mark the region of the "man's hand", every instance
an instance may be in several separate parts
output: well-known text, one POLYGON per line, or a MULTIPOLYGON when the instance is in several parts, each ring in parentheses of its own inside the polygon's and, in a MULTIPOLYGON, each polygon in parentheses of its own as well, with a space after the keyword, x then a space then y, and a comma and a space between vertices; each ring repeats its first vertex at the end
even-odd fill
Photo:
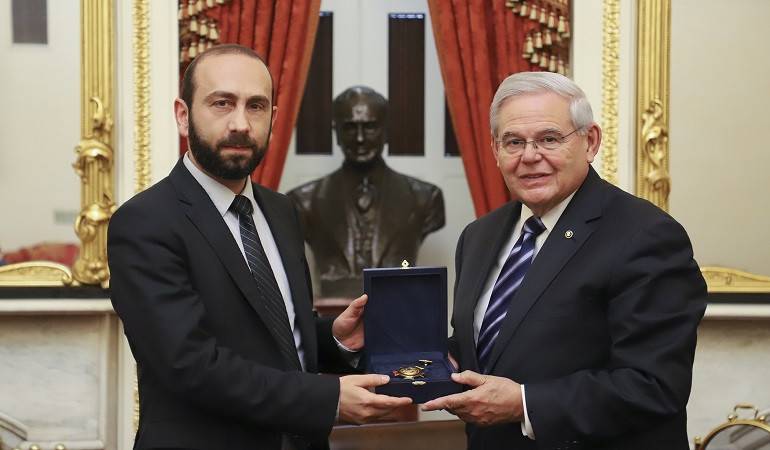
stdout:
POLYGON ((411 399, 406 397, 393 397, 371 393, 368 389, 388 383, 389 377, 385 375, 368 374, 370 375, 353 375, 341 377, 340 382, 339 420, 348 423, 361 424, 370 422, 387 414, 399 407, 411 404, 411 399))
POLYGON ((366 294, 352 301, 348 307, 334 320, 332 327, 332 332, 335 338, 343 345, 347 348, 353 351, 358 351, 362 349, 364 345, 364 332, 363 317, 364 307, 368 298, 366 294))
POLYGON ((444 409, 456 415, 465 422, 486 426, 511 422, 518 422, 523 420, 523 408, 521 394, 521 388, 519 384, 507 378, 487 375, 482 375, 472 371, 465 371, 458 374, 452 374, 452 379, 456 382, 472 387, 472 389, 464 392, 435 399, 423 405, 422 410, 429 411, 444 409))

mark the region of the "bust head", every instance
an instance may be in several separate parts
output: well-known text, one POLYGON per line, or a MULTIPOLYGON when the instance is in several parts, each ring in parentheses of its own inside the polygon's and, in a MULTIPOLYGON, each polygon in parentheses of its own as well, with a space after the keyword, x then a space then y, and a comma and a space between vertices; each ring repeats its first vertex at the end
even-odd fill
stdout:
POLYGON ((362 86, 355 86, 347 89, 334 99, 333 108, 334 125, 338 143, 342 149, 347 162, 364 166, 380 159, 387 136, 386 128, 387 120, 387 100, 380 94, 368 87, 362 86))

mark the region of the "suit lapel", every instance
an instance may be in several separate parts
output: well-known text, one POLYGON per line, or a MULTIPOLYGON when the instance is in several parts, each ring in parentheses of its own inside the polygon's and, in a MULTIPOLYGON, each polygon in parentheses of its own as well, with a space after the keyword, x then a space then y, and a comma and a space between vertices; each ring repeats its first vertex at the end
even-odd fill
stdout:
POLYGON ((543 292, 571 258, 591 235, 597 226, 595 219, 601 216, 601 180, 591 168, 586 180, 578 190, 537 254, 523 282, 511 300, 507 314, 503 322, 490 358, 490 369, 494 366, 528 312, 540 298, 543 292))
MULTIPOLYGON (((180 159, 170 175, 171 180, 177 190, 178 198, 183 205, 187 216, 192 223, 206 239, 236 285, 264 323, 271 323, 256 283, 240 250, 229 229, 208 195, 189 172, 180 159)), ((270 329, 271 334, 275 336, 274 331, 270 329)))
POLYGON ((469 318, 469 320, 456 320, 455 323, 458 342, 469 346, 464 353, 474 355, 471 369, 478 371, 478 365, 473 328, 475 311, 484 287, 494 264, 497 260, 501 249, 509 238, 513 227, 518 219, 521 212, 521 204, 513 201, 494 213, 499 217, 491 217, 474 234, 480 241, 463 243, 463 251, 468 253, 463 255, 463 260, 466 265, 470 263, 477 263, 478 270, 474 267, 465 267, 463 270, 468 272, 472 277, 469 281, 470 291, 456 292, 455 306, 457 318, 469 318))
POLYGON ((347 262, 349 272, 354 273, 355 256, 353 247, 347 243, 354 241, 350 236, 353 228, 353 220, 351 208, 355 208, 351 201, 352 191, 345 182, 342 169, 338 169, 324 181, 317 195, 318 204, 325 206, 320 210, 321 220, 324 225, 322 229, 328 232, 327 239, 331 239, 338 244, 334 247, 341 249, 342 258, 347 262), (347 226, 343 227, 338 226, 341 210, 345 217, 347 226))
MULTIPOLYGON (((403 194, 409 189, 403 177, 395 177, 391 169, 385 167, 381 177, 376 186, 379 197, 375 206, 377 216, 374 222, 372 249, 372 260, 375 267, 382 267, 383 257, 391 241, 399 230, 403 229, 405 224, 398 222, 399 218, 404 216, 399 211, 410 211, 414 215, 415 207, 412 196, 403 194)), ((416 261, 408 261, 411 265, 415 265, 416 261)))

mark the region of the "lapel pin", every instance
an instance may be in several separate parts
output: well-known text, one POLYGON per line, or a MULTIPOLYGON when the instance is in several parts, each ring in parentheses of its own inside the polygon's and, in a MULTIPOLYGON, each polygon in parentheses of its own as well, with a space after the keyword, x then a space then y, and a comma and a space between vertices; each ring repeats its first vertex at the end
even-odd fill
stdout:
POLYGON ((572 230, 568 230, 564 233, 564 237, 568 239, 571 239, 574 235, 573 231, 572 230))

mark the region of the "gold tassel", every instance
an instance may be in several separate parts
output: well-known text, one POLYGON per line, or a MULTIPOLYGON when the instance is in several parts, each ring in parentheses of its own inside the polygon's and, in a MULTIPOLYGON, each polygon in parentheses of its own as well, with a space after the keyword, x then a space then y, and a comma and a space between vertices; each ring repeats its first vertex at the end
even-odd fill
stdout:
POLYGON ((548 67, 548 71, 553 72, 555 72, 557 68, 556 57, 555 55, 551 55, 548 67))
POLYGON ((186 13, 186 9, 180 2, 178 13, 178 21, 182 21, 186 18, 185 13, 186 13))
POLYGON ((197 46, 194 42, 190 45, 189 50, 189 59, 192 60, 197 56, 197 46))
POLYGON ((535 4, 536 5, 532 5, 531 8, 529 19, 535 21, 538 19, 537 5, 535 4))
POLYGON ((547 18, 546 9, 543 7, 541 7, 541 11, 539 20, 540 24, 544 24, 543 25, 547 24, 547 18))
POLYGON ((216 0, 216 3, 219 5, 224 5, 225 3, 225 1, 223 0, 216 0))
POLYGON ((547 27, 550 29, 555 29, 556 23, 555 12, 553 11, 551 11, 549 16, 548 21, 547 27))
POLYGON ((562 37, 566 38, 570 38, 570 27, 568 22, 566 20, 565 23, 565 30, 562 34, 562 37))
POLYGON ((534 48, 539 49, 541 49, 543 46, 542 33, 538 31, 535 34, 534 44, 534 48))
POLYGON ((560 58, 559 57, 557 64, 557 73, 562 74, 560 75, 565 75, 564 64, 563 60, 560 58))
POLYGON ((565 31, 565 20, 564 16, 560 15, 558 20, 557 31, 560 35, 561 34, 565 31))
POLYGON ((207 41, 206 46, 206 48, 207 50, 213 47, 214 45, 214 43, 210 41, 207 41))
POLYGON ((544 33, 544 35, 543 44, 546 46, 551 46, 552 44, 551 31, 548 29, 546 29, 544 33))
POLYGON ((505 8, 513 9, 515 5, 513 1, 511 0, 506 0, 505 6, 507 7, 505 8))
POLYGON ((539 56, 537 52, 533 53, 531 58, 530 61, 533 64, 537 64, 539 61, 539 56))
POLYGON ((520 11, 519 9, 519 14, 521 17, 525 17, 527 15, 528 11, 528 5, 526 1, 524 1, 521 6, 520 11))
POLYGON ((186 45, 184 45, 181 50, 180 53, 180 60, 184 63, 188 62, 189 60, 189 47, 186 45))
POLYGON ((195 1, 197 0, 188 0, 188 4, 187 11, 188 17, 191 17, 195 15, 196 14, 195 9, 195 1))
POLYGON ((219 40, 219 34, 216 22, 212 20, 212 24, 209 28, 209 39, 213 42, 218 42, 219 40))
POLYGON ((215 6, 214 0, 206 0, 206 5, 209 10, 215 6))
POLYGON ((532 36, 528 34, 526 39, 525 48, 525 54, 528 58, 534 51, 534 48, 532 36))
POLYGON ((190 22, 190 31, 197 34, 197 33, 199 29, 198 25, 197 16, 192 16, 190 22))
POLYGON ((200 54, 204 52, 206 48, 204 40, 199 40, 198 43, 198 54, 200 54))
POLYGON ((549 63, 548 64, 549 59, 547 54, 545 53, 543 53, 540 58, 539 65, 542 68, 547 68, 549 63))
POLYGON ((204 8, 204 1, 202 0, 198 0, 196 4, 196 9, 198 13, 203 12, 204 8))
POLYGON ((208 29, 207 22, 206 18, 202 18, 201 21, 199 28, 199 35, 205 38, 208 34, 208 29))

